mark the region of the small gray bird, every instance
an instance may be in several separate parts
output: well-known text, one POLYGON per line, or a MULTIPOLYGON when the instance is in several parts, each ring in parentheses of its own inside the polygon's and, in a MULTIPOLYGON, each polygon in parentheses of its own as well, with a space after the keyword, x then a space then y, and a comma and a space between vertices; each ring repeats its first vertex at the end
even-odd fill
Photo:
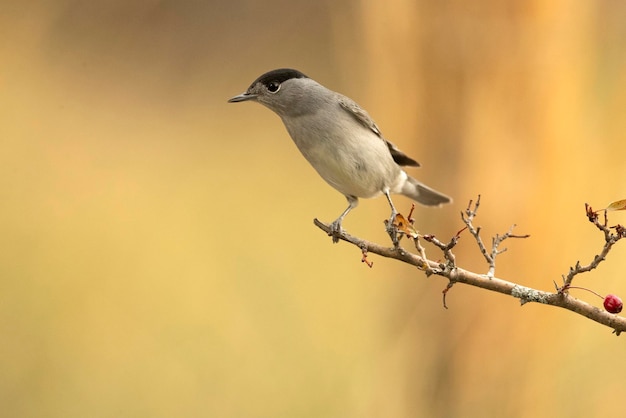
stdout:
POLYGON ((252 83, 245 93, 231 98, 228 102, 256 101, 274 111, 282 120, 289 134, 303 155, 325 181, 345 196, 348 201, 348 207, 331 225, 332 241, 337 242, 342 222, 346 215, 358 205, 358 198, 372 198, 384 193, 391 207, 391 216, 386 229, 396 244, 397 242, 393 222, 397 213, 390 197, 390 193, 401 194, 427 206, 436 206, 451 202, 451 198, 428 187, 405 173, 401 166, 419 167, 419 163, 406 155, 384 137, 370 115, 352 100, 323 86, 297 70, 291 69, 277 69, 263 74, 252 83))

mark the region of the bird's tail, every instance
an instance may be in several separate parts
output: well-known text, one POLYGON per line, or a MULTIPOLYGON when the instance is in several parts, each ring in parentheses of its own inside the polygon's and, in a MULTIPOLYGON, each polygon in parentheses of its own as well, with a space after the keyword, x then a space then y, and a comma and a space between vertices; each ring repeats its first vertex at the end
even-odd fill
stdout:
POLYGON ((452 202, 452 199, 448 196, 441 193, 421 183, 415 179, 407 175, 407 179, 402 187, 401 194, 410 198, 417 202, 427 206, 440 206, 440 205, 452 202))

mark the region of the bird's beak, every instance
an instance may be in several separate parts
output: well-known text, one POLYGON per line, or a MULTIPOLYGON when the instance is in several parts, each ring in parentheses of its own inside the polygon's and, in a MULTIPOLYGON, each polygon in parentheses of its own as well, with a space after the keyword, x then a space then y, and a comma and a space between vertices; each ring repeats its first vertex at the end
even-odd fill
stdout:
POLYGON ((228 100, 229 103, 241 102, 256 99, 257 95, 256 94, 248 93, 247 92, 242 94, 235 96, 228 100))

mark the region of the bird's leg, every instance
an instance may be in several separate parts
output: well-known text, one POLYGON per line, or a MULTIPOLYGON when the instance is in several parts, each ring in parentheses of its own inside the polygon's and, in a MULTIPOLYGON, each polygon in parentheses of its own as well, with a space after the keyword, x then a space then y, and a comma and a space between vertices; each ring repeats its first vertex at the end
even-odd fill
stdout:
POLYGON ((330 229, 329 236, 332 236, 333 243, 337 243, 339 240, 339 235, 342 231, 341 225, 344 218, 348 213, 358 205, 358 198, 351 196, 345 196, 349 204, 342 214, 330 225, 330 229))
POLYGON ((391 199, 389 190, 385 190, 384 193, 390 205, 391 209, 391 213, 390 218, 386 226, 386 230, 390 237, 395 247, 397 247, 399 242, 398 237, 398 231, 395 225, 395 219, 398 212, 397 212, 393 203, 391 199))

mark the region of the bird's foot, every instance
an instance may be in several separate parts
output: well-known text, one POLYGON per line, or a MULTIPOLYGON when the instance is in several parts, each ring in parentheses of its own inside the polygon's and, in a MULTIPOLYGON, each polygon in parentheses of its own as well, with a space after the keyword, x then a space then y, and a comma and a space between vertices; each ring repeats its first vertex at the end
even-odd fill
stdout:
POLYGON ((333 243, 337 243, 339 241, 339 237, 343 230, 341 226, 341 220, 337 220, 330 224, 330 230, 327 234, 332 237, 332 239, 333 243))
POLYGON ((390 219, 385 222, 386 224, 386 231, 390 237, 395 248, 399 246, 399 236, 398 229, 395 223, 397 213, 393 212, 392 211, 390 219))

